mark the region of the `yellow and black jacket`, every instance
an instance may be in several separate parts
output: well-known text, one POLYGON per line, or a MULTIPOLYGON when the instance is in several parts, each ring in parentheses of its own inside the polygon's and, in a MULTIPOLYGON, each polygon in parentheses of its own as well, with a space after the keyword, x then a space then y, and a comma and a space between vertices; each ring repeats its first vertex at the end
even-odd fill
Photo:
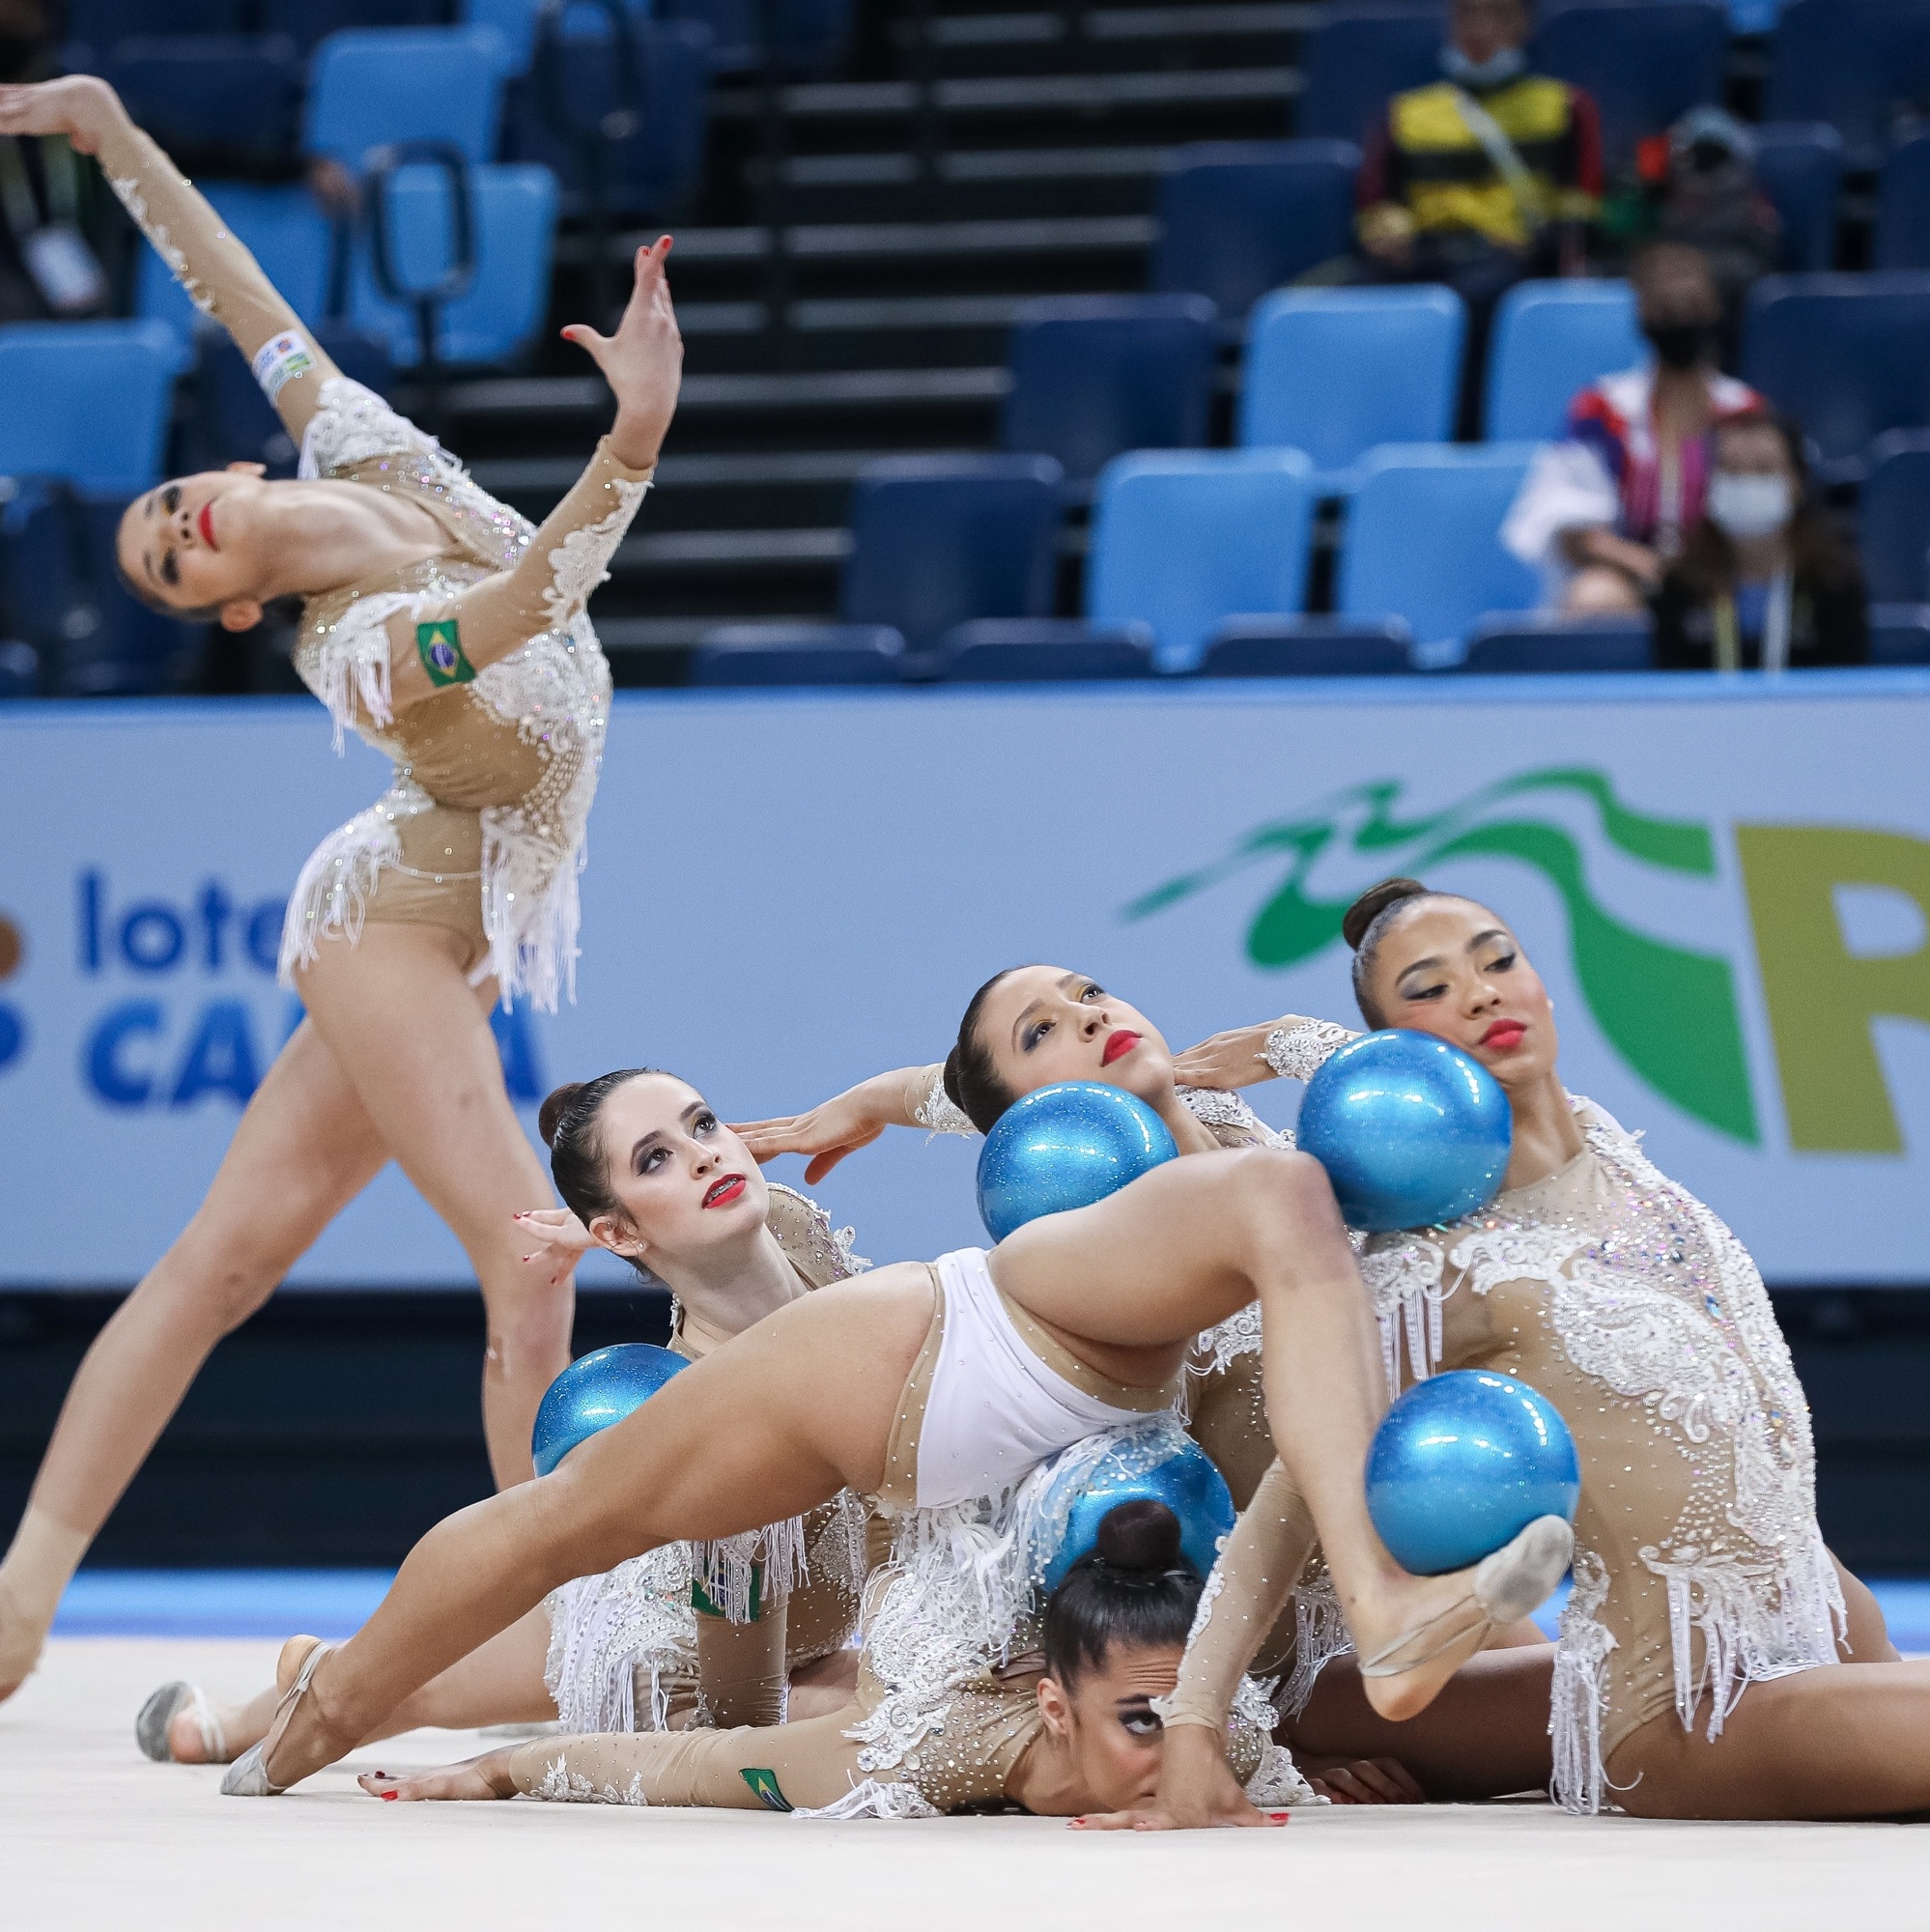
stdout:
POLYGON ((1358 219, 1363 239, 1389 233, 1442 236, 1456 231, 1477 234, 1501 246, 1526 249, 1544 224, 1592 218, 1604 186, 1599 114, 1587 92, 1549 77, 1527 73, 1494 90, 1473 95, 1445 80, 1395 96, 1383 124, 1376 130, 1360 179, 1358 219), (1506 136, 1521 161, 1525 183, 1513 182, 1499 169, 1461 108, 1466 99, 1474 99, 1506 136))

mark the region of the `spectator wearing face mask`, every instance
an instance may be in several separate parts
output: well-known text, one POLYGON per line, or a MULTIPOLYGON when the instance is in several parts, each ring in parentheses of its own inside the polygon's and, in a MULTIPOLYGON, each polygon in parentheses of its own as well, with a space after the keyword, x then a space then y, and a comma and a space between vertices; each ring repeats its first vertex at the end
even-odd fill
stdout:
POLYGON ((1859 663, 1867 659, 1864 585, 1857 557, 1807 494, 1806 467, 1799 432, 1766 410, 1730 417, 1716 429, 1703 515, 1689 531, 1681 554, 1665 573, 1654 601, 1656 663, 1663 668, 1771 669, 1859 663))
MULTIPOLYGON (((1527 0, 1452 0, 1440 81, 1396 96, 1370 139, 1357 189, 1357 230, 1362 253, 1339 276, 1353 282, 1430 282, 1455 287, 1469 306, 1468 369, 1478 373, 1490 316, 1505 289, 1526 276, 1580 270, 1583 226, 1596 213, 1603 185, 1599 115, 1589 95, 1568 83, 1529 71, 1524 50, 1533 23, 1527 0)), ((1474 383, 1463 396, 1463 433, 1471 433, 1474 383)))
POLYGON ((1703 512, 1713 429, 1732 416, 1767 409, 1762 397, 1715 366, 1723 310, 1714 275, 1701 252, 1679 243, 1657 243, 1638 256, 1632 270, 1640 326, 1654 352, 1653 362, 1602 379, 1581 391, 1571 406, 1566 438, 1540 450, 1502 526, 1502 542, 1517 557, 1544 573, 1546 605, 1573 615, 1642 611, 1703 512))

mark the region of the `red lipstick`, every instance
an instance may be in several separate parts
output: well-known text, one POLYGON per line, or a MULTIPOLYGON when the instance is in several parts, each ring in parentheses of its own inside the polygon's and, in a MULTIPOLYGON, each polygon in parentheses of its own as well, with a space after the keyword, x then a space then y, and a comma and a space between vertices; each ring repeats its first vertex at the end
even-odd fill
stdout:
POLYGON ((1524 1024, 1517 1020, 1499 1019, 1490 1025, 1479 1044, 1504 1052, 1511 1051, 1519 1045, 1526 1030, 1524 1024))
POLYGON ((213 537, 212 519, 213 498, 211 498, 201 507, 196 520, 196 526, 203 541, 211 551, 218 551, 218 545, 213 537))
POLYGON ((743 1175, 730 1174, 720 1178, 706 1192, 702 1204, 705 1209, 729 1204, 739 1198, 745 1190, 746 1183, 743 1175))
POLYGON ((1102 1054, 1102 1065, 1109 1066, 1136 1047, 1142 1039, 1142 1036, 1136 1032, 1128 1029, 1121 1029, 1108 1036, 1102 1054))

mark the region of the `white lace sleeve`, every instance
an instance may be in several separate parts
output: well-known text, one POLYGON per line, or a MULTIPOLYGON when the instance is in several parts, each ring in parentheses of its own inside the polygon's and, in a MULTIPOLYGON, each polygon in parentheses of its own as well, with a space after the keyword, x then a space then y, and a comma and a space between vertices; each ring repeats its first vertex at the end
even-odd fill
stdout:
POLYGON ((927 1094, 914 1110, 914 1121, 933 1133, 977 1136, 978 1130, 970 1119, 950 1097, 945 1091, 942 1066, 934 1071, 927 1094))
POLYGON ((1323 1020, 1307 1020, 1292 1028, 1276 1028, 1267 1035, 1262 1056, 1278 1076, 1307 1081, 1337 1049, 1360 1036, 1348 1029, 1323 1020))
POLYGON ((321 389, 318 409, 304 433, 298 474, 302 481, 329 477, 376 457, 400 451, 426 457, 454 471, 461 466, 436 440, 391 409, 379 395, 346 377, 329 377, 321 389))

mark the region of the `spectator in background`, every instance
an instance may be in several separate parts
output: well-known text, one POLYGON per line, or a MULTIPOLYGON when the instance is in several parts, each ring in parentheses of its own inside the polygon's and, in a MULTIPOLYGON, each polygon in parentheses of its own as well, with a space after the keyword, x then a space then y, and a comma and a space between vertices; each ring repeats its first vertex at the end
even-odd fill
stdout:
POLYGON ((1473 434, 1485 340, 1494 305, 1509 287, 1527 276, 1580 272, 1584 226, 1596 213, 1603 184, 1599 117, 1590 96, 1567 83, 1528 71, 1524 50, 1533 23, 1527 0, 1452 0, 1441 81, 1396 96, 1370 141, 1358 186, 1357 233, 1363 252, 1345 278, 1352 281, 1442 283, 1455 289, 1469 305, 1468 382, 1462 386, 1462 434, 1473 434))
MULTIPOLYGON (((31 140, 0 137, 0 323, 84 315, 99 309, 109 294, 107 280, 81 228, 88 180, 65 139, 31 140)), ((35 79, 45 70, 50 26, 43 0, 0 0, 0 84, 35 79)))
POLYGON ((1636 258, 1632 272, 1641 329, 1655 351, 1654 362, 1601 379, 1582 391, 1571 406, 1566 439, 1539 451, 1502 526, 1502 542, 1521 561, 1544 572, 1546 604, 1575 615, 1642 611, 1703 512, 1712 429, 1726 418, 1766 408, 1760 395, 1715 366, 1722 318, 1721 298, 1709 264, 1698 250, 1677 243, 1655 243, 1636 258))
POLYGON ((1612 200, 1604 212, 1604 224, 1629 244, 1667 240, 1698 248, 1708 262, 1722 299, 1727 336, 1733 342, 1746 292, 1759 277, 1781 267, 1783 240, 1780 216, 1756 177, 1754 137, 1743 124, 1719 108, 1703 105, 1685 115, 1668 132, 1641 142, 1636 153, 1636 182, 1629 195, 1612 200))
POLYGON ((1703 515, 1689 531, 1681 554, 1666 571, 1655 599, 1657 665, 1665 668, 1774 668, 1864 662, 1867 656, 1864 586, 1858 558, 1809 496, 1801 435, 1792 425, 1764 410, 1732 416, 1716 427, 1703 515))

